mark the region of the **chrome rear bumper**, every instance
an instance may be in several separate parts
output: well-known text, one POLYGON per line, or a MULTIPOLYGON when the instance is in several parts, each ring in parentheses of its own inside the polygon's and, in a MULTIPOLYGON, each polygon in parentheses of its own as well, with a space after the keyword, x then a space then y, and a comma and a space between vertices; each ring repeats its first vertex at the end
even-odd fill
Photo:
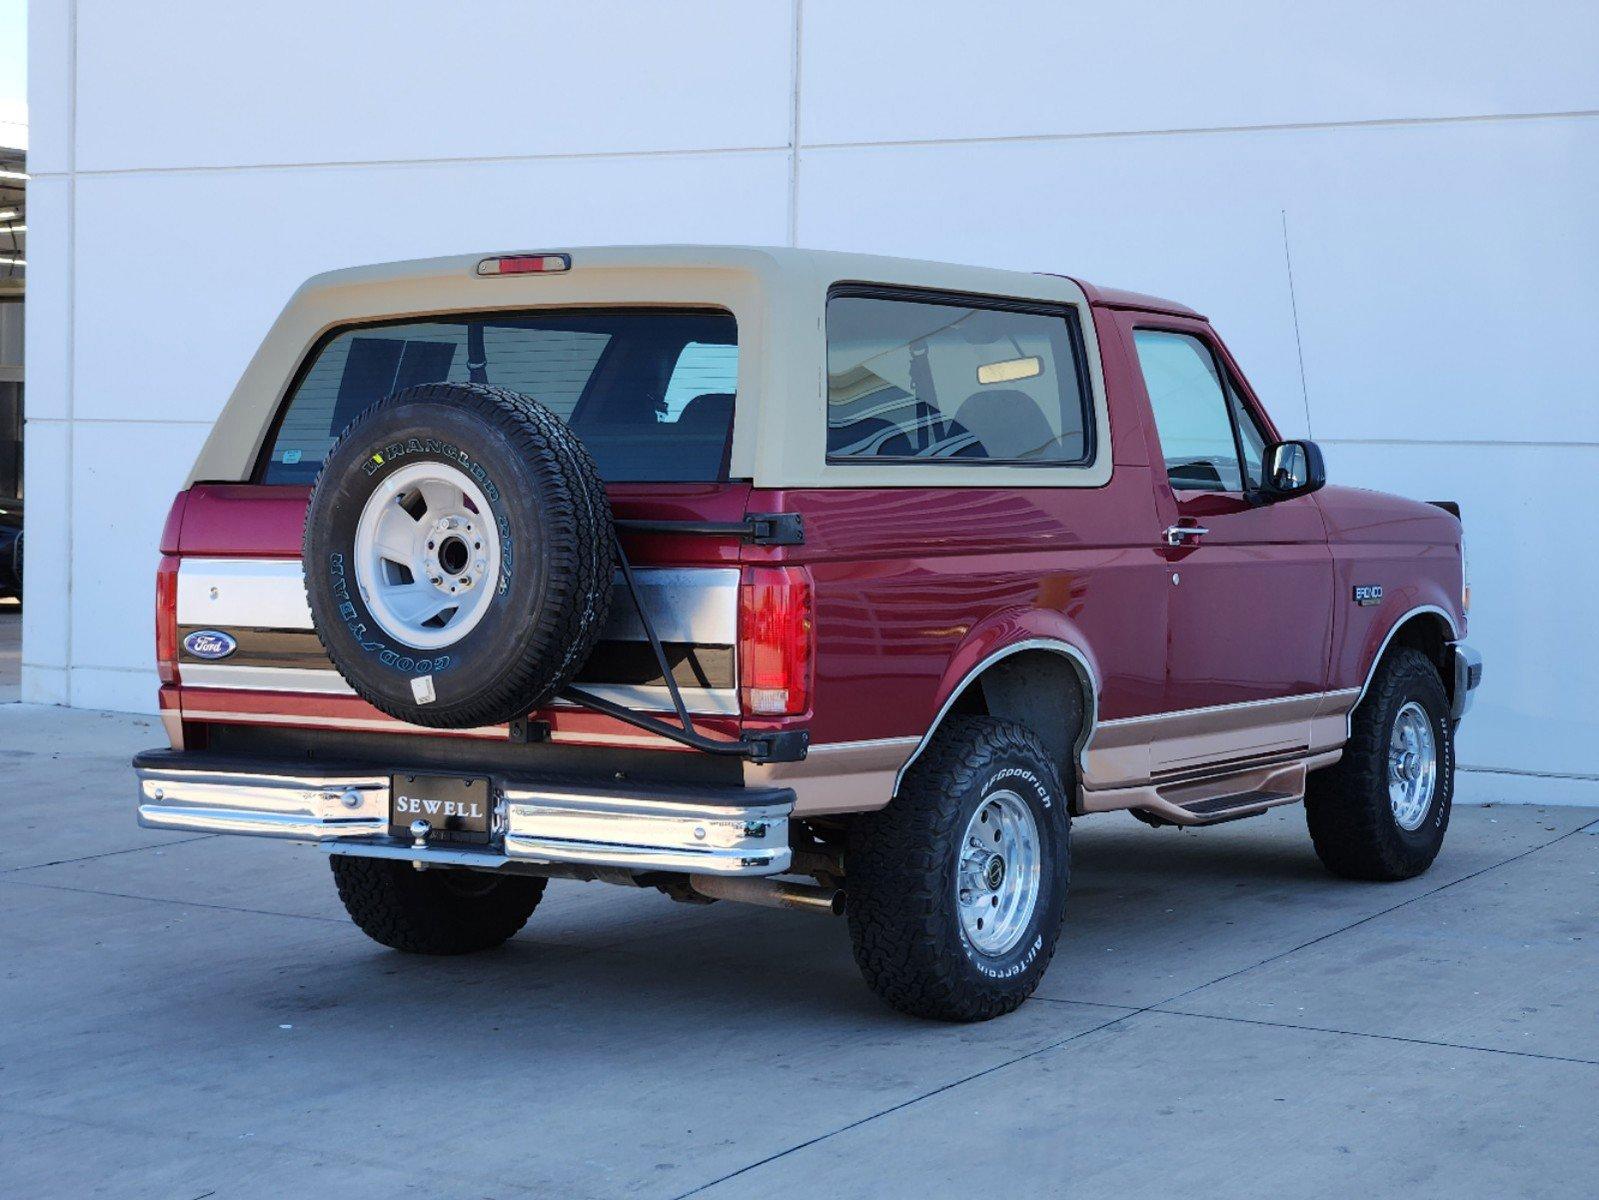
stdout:
POLYGON ((133 760, 138 782, 138 821, 145 827, 294 839, 322 843, 329 852, 492 868, 514 863, 567 864, 641 872, 662 871, 712 875, 755 876, 782 873, 792 864, 787 825, 795 797, 789 788, 634 786, 624 789, 587 787, 487 772, 494 780, 496 799, 489 845, 429 844, 418 848, 410 839, 389 836, 390 774, 364 769, 307 771, 271 763, 211 759, 203 754, 154 750, 133 760))

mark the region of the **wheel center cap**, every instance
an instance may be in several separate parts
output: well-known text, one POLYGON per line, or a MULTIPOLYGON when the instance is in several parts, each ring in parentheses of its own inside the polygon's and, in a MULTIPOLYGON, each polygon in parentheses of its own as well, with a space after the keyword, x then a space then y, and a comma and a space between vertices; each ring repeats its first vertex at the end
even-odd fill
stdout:
POLYGON ((1003 882, 1006 871, 1006 866, 1003 858, 997 854, 990 857, 984 869, 984 883, 988 890, 993 891, 998 889, 1003 882))

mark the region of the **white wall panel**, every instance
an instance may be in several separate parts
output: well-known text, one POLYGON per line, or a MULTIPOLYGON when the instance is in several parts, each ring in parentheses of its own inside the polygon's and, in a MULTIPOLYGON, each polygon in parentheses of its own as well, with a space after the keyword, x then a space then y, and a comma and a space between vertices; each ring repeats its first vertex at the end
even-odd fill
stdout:
POLYGON ((336 267, 427 255, 618 242, 781 241, 785 227, 787 157, 781 153, 740 155, 712 154, 641 158, 302 169, 266 172, 169 172, 85 177, 79 181, 77 329, 77 413, 85 418, 213 419, 290 293, 311 274, 336 267))
MULTIPOLYGON (((72 39, 71 0, 27 0, 29 74, 28 78, 29 168, 33 174, 65 171, 70 167, 69 150, 72 39)), ((30 230, 30 248, 34 233, 30 230)))
POLYGON ((28 666, 65 667, 68 661, 69 575, 67 553, 71 496, 69 457, 70 423, 29 418, 25 426, 25 475, 26 511, 23 625, 25 691, 28 666))
MULTIPOLYGON (((79 666, 71 669, 69 684, 72 707, 155 714, 158 710, 159 679, 154 666, 132 669, 121 669, 79 666)), ((153 747, 163 743, 163 734, 156 732, 148 743, 153 747)))
POLYGON ((1420 127, 1309 131, 1293 135, 1302 148, 1285 188, 1314 432, 1329 437, 1599 442, 1599 392, 1591 356, 1599 310, 1599 222, 1587 198, 1599 193, 1599 120, 1589 118, 1420 127))
POLYGON ((283 0, 265 5, 172 0, 157 7, 118 0, 79 0, 79 170, 422 159, 784 145, 788 142, 791 7, 786 3, 692 0, 669 4, 635 0, 565 4, 494 0, 442 5, 435 0, 390 0, 382 5, 283 0))
POLYGON ((1291 0, 1122 0, 1113 4, 1060 3, 1056 0, 984 5, 966 0, 892 0, 869 4, 839 0, 805 0, 801 131, 807 143, 994 137, 1208 128, 1599 109, 1599 6, 1585 0, 1508 4, 1495 0, 1361 0, 1330 5, 1291 0))
POLYGON ((30 179, 27 190, 27 276, 25 337, 26 387, 26 414, 29 419, 64 418, 68 415, 68 387, 67 362, 71 341, 68 276, 70 262, 69 213, 72 185, 66 176, 30 179))

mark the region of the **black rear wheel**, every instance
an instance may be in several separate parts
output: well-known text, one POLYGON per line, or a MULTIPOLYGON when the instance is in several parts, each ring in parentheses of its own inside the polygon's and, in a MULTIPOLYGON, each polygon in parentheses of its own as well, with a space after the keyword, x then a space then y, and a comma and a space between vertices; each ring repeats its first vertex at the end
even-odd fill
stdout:
POLYGON ((504 943, 522 928, 542 897, 547 881, 538 877, 492 875, 463 869, 416 870, 410 862, 336 854, 329 858, 341 901, 354 922, 373 940, 400 951, 430 955, 455 955, 481 951, 504 943))

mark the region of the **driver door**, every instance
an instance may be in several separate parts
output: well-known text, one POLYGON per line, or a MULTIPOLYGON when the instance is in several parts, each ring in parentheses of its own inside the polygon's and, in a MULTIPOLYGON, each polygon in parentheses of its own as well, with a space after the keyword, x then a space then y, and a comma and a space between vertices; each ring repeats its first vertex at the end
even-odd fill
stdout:
POLYGON ((1156 775, 1254 760, 1310 746, 1310 723, 1326 687, 1334 586, 1332 561, 1319 509, 1310 495, 1267 505, 1258 497, 1264 447, 1278 438, 1243 388, 1242 380, 1203 320, 1130 315, 1127 330, 1148 396, 1154 464, 1165 463, 1155 488, 1163 531, 1160 552, 1169 564, 1169 608, 1164 730, 1152 750, 1156 775))

